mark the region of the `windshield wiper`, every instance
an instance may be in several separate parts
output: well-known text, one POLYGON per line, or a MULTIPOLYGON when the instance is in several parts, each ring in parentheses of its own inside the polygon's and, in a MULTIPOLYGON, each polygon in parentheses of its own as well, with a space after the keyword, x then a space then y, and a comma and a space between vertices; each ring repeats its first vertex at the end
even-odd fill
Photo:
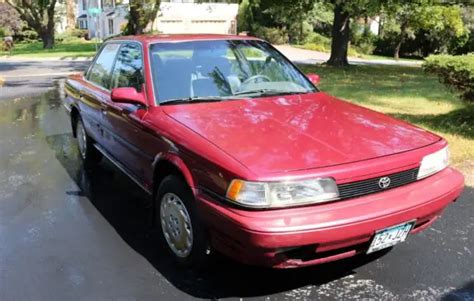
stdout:
POLYGON ((238 92, 233 95, 240 96, 253 96, 257 97, 272 96, 285 95, 302 94, 309 93, 306 91, 285 91, 269 89, 261 89, 257 90, 244 91, 238 92))
POLYGON ((166 100, 160 103, 162 105, 178 104, 183 103, 188 103, 217 102, 227 100, 242 99, 242 97, 237 97, 230 95, 232 96, 216 96, 196 97, 190 97, 171 99, 166 100))

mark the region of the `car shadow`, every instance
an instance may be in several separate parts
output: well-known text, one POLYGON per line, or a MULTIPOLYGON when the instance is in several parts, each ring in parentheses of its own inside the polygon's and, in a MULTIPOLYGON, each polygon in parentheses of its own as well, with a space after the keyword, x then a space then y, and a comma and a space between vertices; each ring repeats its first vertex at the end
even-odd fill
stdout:
POLYGON ((441 297, 441 301, 453 301, 470 300, 474 300, 474 281, 470 281, 472 282, 469 282, 463 286, 448 293, 441 297))
POLYGON ((250 297, 264 296, 292 290, 310 285, 318 286, 355 273, 354 269, 375 260, 388 252, 380 252, 367 256, 358 256, 337 262, 302 269, 276 270, 243 265, 218 255, 214 259, 214 263, 205 270, 196 270, 177 268, 173 263, 163 247, 158 244, 157 231, 151 225, 151 198, 111 164, 107 159, 92 169, 85 169, 78 157, 75 141, 69 133, 46 137, 46 141, 55 152, 56 157, 77 184, 78 190, 65 191, 68 195, 86 196, 95 207, 112 226, 126 243, 150 262, 158 272, 177 288, 194 297, 201 298, 250 297))

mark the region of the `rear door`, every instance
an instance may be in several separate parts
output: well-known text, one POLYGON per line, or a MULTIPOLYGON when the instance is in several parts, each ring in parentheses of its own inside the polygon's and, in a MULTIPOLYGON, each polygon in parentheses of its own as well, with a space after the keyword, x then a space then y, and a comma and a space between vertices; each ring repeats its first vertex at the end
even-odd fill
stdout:
POLYGON ((79 93, 80 100, 79 105, 79 109, 87 131, 90 136, 97 142, 102 145, 104 144, 103 115, 105 103, 110 102, 110 80, 113 66, 118 52, 120 48, 120 44, 114 43, 109 43, 104 45, 92 64, 84 78, 84 84, 79 93))

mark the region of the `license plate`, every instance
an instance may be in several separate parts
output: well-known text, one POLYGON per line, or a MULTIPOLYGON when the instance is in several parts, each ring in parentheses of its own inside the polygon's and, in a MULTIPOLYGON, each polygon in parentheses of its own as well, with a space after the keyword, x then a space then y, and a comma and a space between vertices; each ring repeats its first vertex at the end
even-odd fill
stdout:
POLYGON ((388 248, 404 241, 405 241, 409 233, 415 224, 415 220, 410 222, 388 228, 378 231, 377 231, 367 252, 369 254, 383 249, 388 248))

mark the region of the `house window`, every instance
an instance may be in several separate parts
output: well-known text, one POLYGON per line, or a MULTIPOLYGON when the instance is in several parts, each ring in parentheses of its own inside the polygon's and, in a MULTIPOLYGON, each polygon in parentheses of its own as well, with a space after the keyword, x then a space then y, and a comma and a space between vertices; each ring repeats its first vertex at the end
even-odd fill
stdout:
POLYGON ((82 29, 86 29, 88 28, 88 24, 87 19, 79 19, 79 28, 82 29))
POLYGON ((82 10, 87 10, 87 0, 82 0, 82 10))
POLYGON ((111 19, 108 19, 109 35, 115 34, 114 33, 114 24, 113 19, 109 18, 111 19))

